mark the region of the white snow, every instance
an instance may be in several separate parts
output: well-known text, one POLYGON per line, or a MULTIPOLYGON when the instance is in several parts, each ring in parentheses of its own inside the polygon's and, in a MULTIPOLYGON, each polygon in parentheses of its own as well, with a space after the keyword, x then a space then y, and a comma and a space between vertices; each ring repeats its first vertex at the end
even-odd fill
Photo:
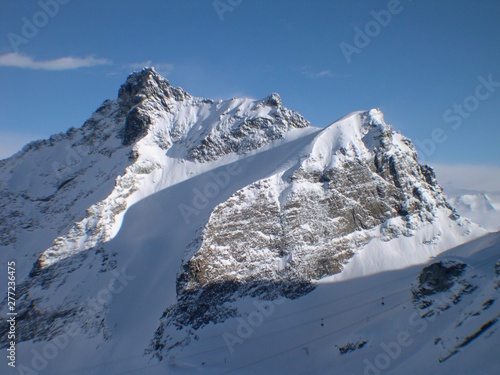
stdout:
POLYGON ((486 194, 468 194, 450 198, 449 200, 452 206, 455 207, 460 214, 471 219, 485 228, 492 232, 500 230, 500 211, 495 207, 486 194))

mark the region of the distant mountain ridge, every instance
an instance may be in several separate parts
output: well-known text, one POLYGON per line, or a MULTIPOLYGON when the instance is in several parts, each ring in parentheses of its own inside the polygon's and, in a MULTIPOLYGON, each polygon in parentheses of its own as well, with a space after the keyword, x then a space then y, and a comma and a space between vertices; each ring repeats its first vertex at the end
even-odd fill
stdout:
POLYGON ((455 207, 460 214, 471 219, 485 228, 491 231, 496 231, 500 230, 500 211, 497 210, 486 194, 482 193, 476 194, 465 194, 449 198, 449 202, 455 207))

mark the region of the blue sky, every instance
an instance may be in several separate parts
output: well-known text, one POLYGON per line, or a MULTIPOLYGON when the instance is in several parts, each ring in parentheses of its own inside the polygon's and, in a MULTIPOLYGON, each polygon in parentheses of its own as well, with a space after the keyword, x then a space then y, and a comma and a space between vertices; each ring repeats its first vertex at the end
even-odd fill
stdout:
POLYGON ((118 89, 129 73, 143 65, 154 65, 176 86, 181 86, 193 95, 221 99, 237 96, 260 98, 277 91, 286 106, 299 112, 317 126, 325 126, 349 112, 378 107, 385 113, 386 120, 420 145, 422 159, 430 164, 480 165, 499 166, 500 114, 500 1, 399 1, 255 0, 153 0, 149 1, 123 0, 57 0, 23 1, 4 0, 0 6, 0 157, 6 156, 27 141, 80 126, 105 99, 116 97, 118 89), (347 58, 340 45, 352 52, 347 58), (35 23, 35 31, 26 23, 35 23), (359 30, 367 36, 359 38, 359 30))

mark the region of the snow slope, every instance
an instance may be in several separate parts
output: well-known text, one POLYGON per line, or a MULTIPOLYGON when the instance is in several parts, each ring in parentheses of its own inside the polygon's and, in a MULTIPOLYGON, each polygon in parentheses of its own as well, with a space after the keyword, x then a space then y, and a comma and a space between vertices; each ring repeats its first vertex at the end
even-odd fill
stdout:
POLYGON ((455 207, 460 214, 471 219, 485 228, 491 231, 500 231, 500 211, 495 207, 486 194, 467 194, 462 196, 453 197, 449 199, 451 205, 455 207))
MULTIPOLYGON (((413 300, 413 291, 424 265, 417 266, 360 277, 321 283, 313 292, 297 300, 276 301, 267 311, 267 317, 254 320, 260 306, 249 299, 239 301, 238 307, 243 311, 242 318, 231 319, 223 324, 211 326, 199 331, 200 339, 172 354, 162 362, 152 362, 132 353, 139 329, 127 332, 121 328, 122 334, 104 345, 100 344, 98 350, 89 350, 89 341, 76 339, 60 355, 73 360, 56 358, 42 373, 51 374, 256 374, 368 374, 375 373, 394 374, 406 373, 415 375, 423 373, 444 374, 460 373, 493 375, 497 373, 498 361, 495 349, 500 343, 497 321, 500 315, 498 303, 500 279, 500 238, 498 234, 493 234, 442 253, 427 263, 460 261, 468 264, 464 279, 473 284, 476 289, 469 293, 460 294, 459 282, 449 290, 432 296, 436 314, 421 318, 429 311, 418 308, 413 300), (458 348, 457 355, 446 357, 458 348), (127 348, 129 352, 122 352, 121 344, 127 348), (89 355, 88 360, 75 360, 89 355), (462 297, 454 304, 457 295, 462 297), (243 327, 250 327, 246 332, 243 327)), ((147 312, 138 306, 128 318, 141 322, 142 328, 147 329, 147 312)), ((122 308, 130 310, 130 301, 123 302, 122 308)), ((41 352, 45 344, 40 343, 34 346, 41 352)), ((117 323, 126 323, 122 316, 117 323)))
MULTIPOLYGON (((140 369, 138 373, 153 374, 163 370, 176 374, 204 373, 211 374, 375 374, 420 374, 424 373, 443 374, 497 374, 498 365, 495 350, 500 341, 497 322, 500 315, 500 309, 498 305, 499 289, 498 261, 500 257, 500 236, 493 234, 442 253, 427 264, 443 261, 462 261, 468 265, 465 278, 478 288, 469 294, 464 293, 456 304, 450 302, 457 293, 457 285, 444 292, 433 296, 433 306, 452 306, 421 319, 429 311, 419 309, 413 301, 413 294, 422 265, 360 277, 321 283, 317 289, 301 299, 275 304, 274 311, 252 330, 250 335, 231 345, 227 346, 223 335, 232 334, 238 337, 238 328, 245 325, 237 318, 220 327, 210 327, 201 339, 171 359, 171 365, 161 364, 140 369), (457 354, 443 361, 450 352, 478 333, 483 325, 494 322, 473 340, 459 348, 457 354)), ((246 304, 247 315, 258 310, 254 305, 246 304)), ((251 316, 245 316, 242 321, 249 322, 251 316)))

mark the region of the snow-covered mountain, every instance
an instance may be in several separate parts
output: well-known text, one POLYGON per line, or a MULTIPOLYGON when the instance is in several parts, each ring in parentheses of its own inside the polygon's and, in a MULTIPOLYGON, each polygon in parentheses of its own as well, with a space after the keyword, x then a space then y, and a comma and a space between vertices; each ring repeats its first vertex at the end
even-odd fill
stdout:
POLYGON ((487 195, 479 193, 477 194, 465 194, 449 198, 450 204, 457 209, 460 214, 471 219, 485 228, 491 231, 500 231, 500 211, 498 211, 492 203, 487 195))
MULTIPOLYGON (((17 372, 51 374, 257 373, 380 373, 411 363, 419 374, 418 355, 430 360, 428 371, 456 371, 462 361, 483 366, 486 372, 496 367, 495 357, 483 364, 486 340, 498 345, 497 327, 499 237, 459 215, 445 197, 430 166, 420 165, 412 141, 392 129, 378 109, 353 113, 324 128, 313 128, 301 115, 284 107, 277 93, 261 100, 235 99, 218 101, 190 96, 148 68, 130 75, 114 100, 106 101, 82 127, 28 145, 13 157, 0 161, 0 260, 4 266, 14 258, 17 270, 17 345, 19 357, 17 372), (355 360, 365 357, 376 362, 380 343, 399 338, 401 331, 416 336, 414 326, 425 325, 430 316, 440 317, 432 332, 438 342, 428 346, 431 332, 419 336, 411 353, 389 357, 389 365, 355 360), (406 314, 414 320, 405 323, 406 314)), ((9 326, 3 325, 0 334, 5 348, 9 326)), ((6 317, 6 299, 0 310, 6 317)))

